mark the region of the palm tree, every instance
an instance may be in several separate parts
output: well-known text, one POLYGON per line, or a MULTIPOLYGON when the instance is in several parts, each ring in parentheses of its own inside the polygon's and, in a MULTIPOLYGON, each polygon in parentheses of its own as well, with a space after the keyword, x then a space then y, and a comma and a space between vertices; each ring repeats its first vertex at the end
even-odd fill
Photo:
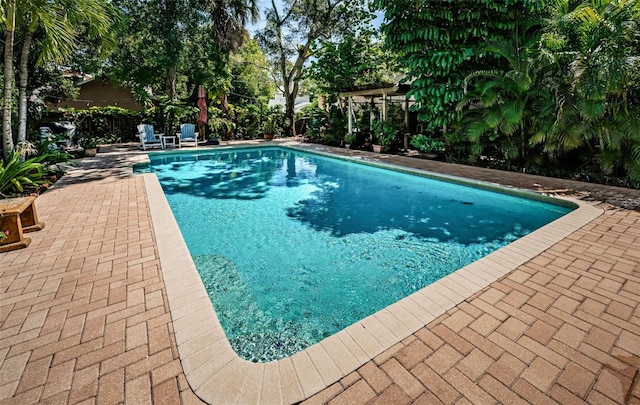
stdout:
POLYGON ((60 64, 69 58, 76 49, 80 37, 84 36, 89 39, 100 38, 102 52, 116 48, 116 38, 119 15, 109 1, 99 0, 84 0, 80 2, 72 0, 18 0, 18 6, 20 13, 20 24, 25 27, 25 35, 21 53, 19 69, 19 83, 18 142, 26 142, 28 65, 29 55, 31 51, 34 34, 38 28, 42 28, 44 35, 37 61, 39 65, 49 63, 60 64))
POLYGON ((596 161, 605 175, 623 169, 632 181, 640 181, 640 37, 636 34, 640 29, 640 0, 591 0, 572 8, 569 0, 557 0, 549 5, 550 16, 546 22, 546 29, 540 44, 541 54, 550 66, 555 66, 554 78, 558 80, 557 119, 547 138, 561 151, 584 146, 591 152, 590 158, 596 161))
POLYGON ((2 136, 3 160, 7 163, 13 151, 13 139, 11 127, 12 97, 13 61, 13 47, 15 26, 16 14, 16 0, 8 0, 1 13, 2 22, 6 25, 5 34, 4 67, 3 73, 4 77, 3 98, 3 122, 2 127, 3 129, 2 136))
POLYGON ((256 0, 210 0, 209 5, 209 10, 213 32, 213 38, 220 50, 234 52, 239 49, 242 45, 244 37, 244 26, 249 22, 256 22, 258 17, 258 9, 256 0))
POLYGON ((502 42, 485 48, 483 52, 498 56, 508 63, 506 70, 483 70, 474 72, 466 77, 464 83, 464 97, 458 104, 457 109, 462 112, 462 124, 466 131, 466 135, 472 145, 472 153, 477 156, 483 151, 484 145, 495 147, 510 161, 516 161, 523 170, 529 162, 529 153, 531 149, 531 139, 537 132, 544 132, 545 123, 549 123, 549 116, 553 111, 553 99, 547 87, 539 82, 535 64, 531 63, 532 50, 537 42, 537 36, 528 39, 528 46, 518 47, 517 43, 502 42), (489 142, 482 142, 485 135, 489 142))

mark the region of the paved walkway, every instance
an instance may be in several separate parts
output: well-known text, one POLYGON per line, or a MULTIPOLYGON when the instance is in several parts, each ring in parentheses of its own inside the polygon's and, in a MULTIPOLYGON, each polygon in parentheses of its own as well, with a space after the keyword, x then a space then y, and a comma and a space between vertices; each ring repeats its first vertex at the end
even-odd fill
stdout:
MULTIPOLYGON (((584 227, 353 372, 311 398, 307 403, 537 403, 640 403, 640 212, 619 207, 637 207, 638 191, 391 156, 376 156, 382 161, 546 192, 573 195, 599 203, 606 213, 584 227)), ((40 218, 47 227, 31 235, 32 243, 29 248, 0 255, 0 403, 115 403, 142 404, 199 403, 185 379, 178 354, 144 185, 140 176, 131 175, 130 165, 141 153, 115 150, 84 161, 36 201, 40 218)), ((366 158, 373 155, 349 152, 366 158)))

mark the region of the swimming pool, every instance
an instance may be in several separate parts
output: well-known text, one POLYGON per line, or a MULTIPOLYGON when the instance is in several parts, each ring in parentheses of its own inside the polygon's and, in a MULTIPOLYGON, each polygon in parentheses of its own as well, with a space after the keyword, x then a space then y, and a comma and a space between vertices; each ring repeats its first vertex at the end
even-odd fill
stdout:
POLYGON ((151 167, 159 179, 229 340, 238 354, 251 361, 267 361, 288 356, 320 340, 568 212, 568 208, 428 179, 286 149, 260 148, 186 154, 150 155, 151 167))

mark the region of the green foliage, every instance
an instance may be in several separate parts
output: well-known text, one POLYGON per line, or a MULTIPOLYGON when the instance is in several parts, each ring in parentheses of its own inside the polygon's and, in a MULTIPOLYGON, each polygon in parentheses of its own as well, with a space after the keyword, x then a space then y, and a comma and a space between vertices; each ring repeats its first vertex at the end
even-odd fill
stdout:
POLYGON ((31 143, 27 142, 28 148, 25 152, 28 150, 30 155, 46 155, 46 159, 42 162, 44 167, 51 165, 66 162, 72 157, 69 154, 59 149, 56 142, 60 140, 66 139, 66 134, 60 134, 45 138, 40 135, 39 131, 34 131, 30 137, 33 141, 31 143))
POLYGON ((401 128, 393 119, 389 118, 385 120, 379 120, 374 122, 373 125, 374 142, 384 147, 388 147, 394 144, 397 138, 398 132, 401 128))
POLYGON ((252 139, 260 136, 261 124, 266 111, 261 104, 249 104, 245 106, 236 106, 234 110, 235 116, 236 127, 240 132, 243 137, 245 136, 252 139))
POLYGON ((299 119, 306 121, 306 135, 311 141, 321 141, 328 127, 329 117, 329 113, 315 105, 311 105, 303 108, 299 115, 299 119))
POLYGON ((306 69, 306 62, 311 56, 312 45, 317 41, 356 31, 372 20, 373 16, 366 0, 329 0, 321 2, 314 0, 271 2, 272 7, 266 11, 266 27, 255 36, 268 56, 274 68, 274 75, 280 83, 286 104, 285 112, 288 122, 286 129, 287 135, 295 135, 295 113, 293 104, 300 90, 300 84, 306 69))
POLYGON ((101 140, 99 138, 92 136, 88 134, 82 134, 78 139, 78 145, 84 149, 89 149, 96 148, 99 143, 101 143, 101 140))
POLYGON ((208 107, 208 118, 207 123, 211 131, 210 137, 219 138, 227 138, 230 132, 232 132, 235 127, 235 123, 232 121, 226 118, 222 110, 214 106, 208 107))
POLYGON ((640 24, 640 2, 636 0, 619 1, 603 0, 588 1, 576 6, 566 0, 558 0, 549 4, 544 33, 540 42, 541 55, 538 62, 552 82, 549 90, 557 95, 555 120, 547 131, 534 138, 533 142, 543 145, 546 152, 558 156, 576 149, 580 151, 586 165, 595 163, 604 175, 625 175, 633 182, 640 181, 638 170, 640 162, 637 151, 640 144, 640 72, 638 60, 640 49, 640 38, 637 34, 640 24))
POLYGON ((355 142, 356 140, 356 134, 354 133, 347 133, 344 138, 345 145, 346 144, 351 144, 355 142))
POLYGON ((339 145, 343 139, 348 130, 348 125, 346 112, 337 105, 332 105, 329 112, 326 131, 324 134, 324 142, 333 145, 339 145))
POLYGON ((114 63, 106 71, 120 81, 130 83, 139 95, 144 95, 147 88, 151 88, 153 94, 164 94, 172 100, 188 97, 201 84, 214 94, 228 91, 230 87, 229 53, 238 49, 244 38, 243 26, 249 18, 255 18, 257 10, 253 1, 220 0, 212 1, 172 0, 151 0, 142 2, 135 0, 116 0, 127 15, 127 33, 120 38, 118 54, 113 59, 114 63))
POLYGON ((265 104, 275 95, 275 85, 269 73, 270 68, 266 60, 266 56, 260 48, 257 41, 245 34, 244 44, 239 50, 230 56, 231 90, 229 97, 229 102, 235 105, 261 104, 265 104))
POLYGON ((87 131, 93 138, 100 138, 100 142, 108 144, 119 143, 129 139, 134 131, 131 127, 133 122, 138 121, 142 121, 148 117, 147 114, 155 114, 155 110, 139 112, 114 106, 108 106, 106 107, 91 107, 88 109, 60 108, 60 111, 64 112, 65 119, 73 123, 79 129, 83 127, 88 127, 87 131))
POLYGON ((419 134, 412 137, 410 144, 412 146, 417 150, 424 153, 440 153, 445 151, 445 144, 442 140, 434 139, 422 134, 419 134))
POLYGON ((589 170, 592 178, 625 177, 628 184, 638 183, 640 162, 640 76, 637 56, 640 49, 640 38, 637 33, 640 22, 640 2, 636 0, 621 1, 595 0, 576 5, 566 0, 550 2, 544 10, 546 15, 535 24, 528 25, 533 30, 518 29, 509 40, 500 41, 482 49, 482 53, 501 57, 494 69, 478 69, 464 79, 465 96, 457 105, 462 117, 459 125, 465 136, 446 136, 453 149, 466 147, 477 162, 481 156, 490 164, 530 171, 546 166, 559 169, 589 170))
POLYGON ((431 128, 447 127, 457 120, 456 105, 463 97, 463 79, 470 73, 484 67, 495 67, 496 59, 479 51, 486 45, 495 41, 511 37, 519 20, 525 20, 526 13, 536 6, 535 0, 485 0, 473 2, 462 0, 376 0, 377 6, 384 10, 385 22, 381 28, 386 35, 386 43, 389 49, 398 55, 399 62, 408 69, 408 74, 413 80, 410 91, 407 96, 414 96, 416 103, 414 108, 420 111, 419 118, 431 128))
POLYGON ((91 54, 95 57, 99 55, 104 56, 116 47, 116 38, 119 33, 119 26, 121 19, 121 15, 111 2, 107 2, 100 0, 84 0, 80 2, 73 0, 55 0, 53 1, 23 1, 17 3, 21 17, 20 22, 24 30, 32 34, 39 28, 44 32, 44 36, 38 44, 39 51, 37 64, 41 65, 52 62, 60 64, 68 60, 76 50, 86 53, 90 53, 85 45, 90 41, 95 40, 93 47, 99 51, 91 54))
POLYGON ((348 32, 338 43, 333 40, 327 40, 319 41, 312 50, 313 58, 305 77, 314 82, 319 91, 329 94, 334 94, 340 90, 351 89, 361 86, 384 83, 392 83, 395 75, 401 70, 395 62, 395 58, 387 51, 383 49, 383 42, 375 39, 379 33, 367 30, 356 33, 348 32))
POLYGON ((306 135, 311 141, 320 142, 331 145, 340 145, 344 140, 348 130, 347 125, 347 118, 343 110, 336 105, 332 105, 328 111, 318 108, 317 105, 304 108, 301 114, 301 118, 306 121, 306 135))
POLYGON ((46 159, 46 155, 43 155, 24 160, 20 151, 16 151, 11 154, 9 159, 6 163, 0 159, 0 195, 5 196, 13 194, 20 194, 31 190, 35 191, 38 187, 47 181, 43 179, 44 173, 42 162, 46 159))
POLYGON ((275 106, 270 108, 265 111, 261 125, 262 132, 265 134, 273 135, 276 137, 281 136, 284 131, 284 129, 286 122, 286 118, 282 112, 280 106, 275 106))
POLYGON ((544 126, 549 124, 553 119, 554 100, 550 90, 540 80, 534 65, 530 62, 540 35, 535 34, 529 38, 525 35, 517 39, 523 41, 526 45, 518 47, 516 43, 504 41, 485 48, 485 51, 502 56, 505 63, 505 70, 479 70, 467 76, 464 82, 465 97, 458 103, 458 108, 462 113, 461 125, 473 147, 470 152, 475 155, 485 154, 489 150, 497 151, 499 159, 505 158, 523 168, 539 158, 531 140, 535 134, 545 130, 544 126))
POLYGON ((172 100, 167 96, 161 96, 159 99, 159 104, 156 110, 156 116, 164 129, 164 133, 174 133, 178 132, 180 123, 194 123, 199 110, 197 106, 193 104, 188 104, 185 102, 172 100))
POLYGON ((47 110, 46 102, 58 103, 63 99, 76 99, 79 92, 72 79, 64 76, 56 67, 47 65, 35 67, 35 60, 34 65, 30 66, 29 79, 27 87, 27 94, 33 95, 28 100, 28 119, 32 119, 35 121, 39 121, 47 110))

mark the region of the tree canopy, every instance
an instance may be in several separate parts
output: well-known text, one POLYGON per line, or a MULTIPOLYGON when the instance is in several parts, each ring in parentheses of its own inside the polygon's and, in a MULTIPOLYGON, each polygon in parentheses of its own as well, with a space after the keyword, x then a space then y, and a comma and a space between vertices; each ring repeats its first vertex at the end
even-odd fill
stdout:
POLYGON ((266 27, 258 33, 257 38, 272 62, 286 103, 285 114, 288 120, 287 135, 295 135, 295 125, 294 102, 299 92, 304 70, 306 69, 305 62, 309 59, 313 45, 320 40, 327 40, 354 31, 371 21, 373 16, 366 0, 285 0, 281 2, 271 0, 271 4, 266 13, 266 27))
POLYGON ((407 69, 409 78, 413 80, 408 96, 413 96, 422 121, 432 129, 446 127, 457 119, 455 108, 463 94, 463 81, 468 74, 483 67, 495 67, 496 59, 480 51, 486 44, 510 38, 516 29, 519 21, 525 20, 528 12, 539 4, 534 0, 481 0, 477 1, 457 0, 376 0, 376 5, 384 11, 385 21, 380 28, 386 36, 386 45, 398 55, 399 63, 407 69))
POLYGON ((313 58, 310 63, 306 76, 314 82, 320 92, 332 94, 339 90, 351 89, 360 86, 393 82, 397 74, 401 71, 400 66, 395 61, 395 57, 385 48, 378 32, 369 30, 365 30, 358 32, 350 31, 337 40, 333 39, 317 41, 312 50, 313 58))

